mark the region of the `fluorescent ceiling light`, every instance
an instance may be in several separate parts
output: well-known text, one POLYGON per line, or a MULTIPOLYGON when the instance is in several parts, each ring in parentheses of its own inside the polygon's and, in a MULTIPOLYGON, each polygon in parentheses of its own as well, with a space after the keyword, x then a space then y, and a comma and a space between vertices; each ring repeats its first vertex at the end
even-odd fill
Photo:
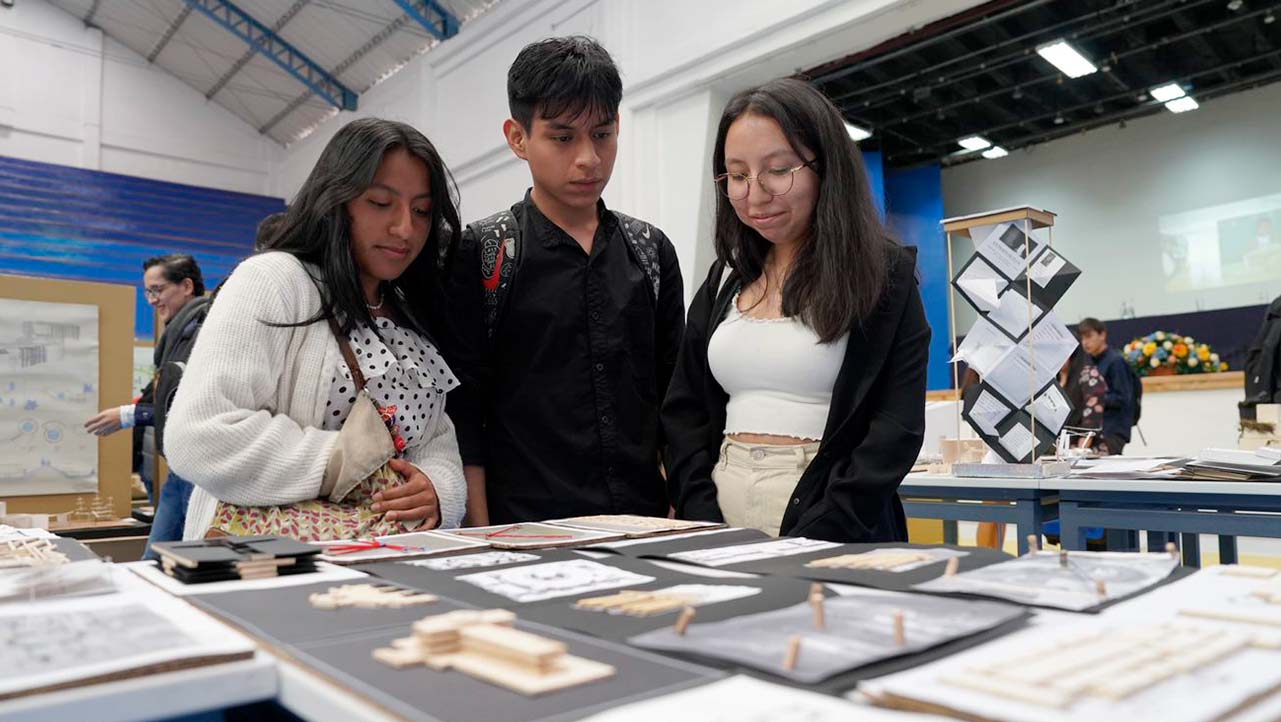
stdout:
POLYGON ((1089 60, 1064 40, 1059 40, 1036 49, 1038 53, 1062 72, 1071 78, 1075 78, 1091 74, 1097 71, 1097 67, 1089 60))
POLYGON ((994 159, 1004 157, 1008 155, 1008 151, 1000 146, 994 146, 982 152, 982 157, 989 159, 994 159))
POLYGON ((1152 98, 1163 103, 1180 98, 1185 96, 1185 91, 1178 83, 1170 83, 1165 85, 1152 88, 1149 92, 1152 98))
POLYGON ((850 137, 856 142, 858 142, 868 138, 872 135, 871 131, 847 122, 845 123, 845 127, 850 137))
POLYGON ((1165 107, 1172 112, 1177 113, 1185 112, 1197 109, 1200 105, 1191 97, 1185 96, 1165 103, 1165 107))
POLYGON ((970 136, 959 140, 958 144, 963 148, 970 151, 980 150, 991 147, 991 142, 980 136, 970 136))

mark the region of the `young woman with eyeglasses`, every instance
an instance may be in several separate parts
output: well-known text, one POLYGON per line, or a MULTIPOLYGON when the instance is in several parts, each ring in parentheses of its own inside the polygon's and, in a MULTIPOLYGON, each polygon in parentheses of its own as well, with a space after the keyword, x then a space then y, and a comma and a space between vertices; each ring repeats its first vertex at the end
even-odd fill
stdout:
POLYGON ((930 334, 915 278, 915 249, 897 244, 879 219, 859 150, 848 136, 840 112, 808 82, 784 78, 740 93, 729 102, 720 121, 713 157, 717 202, 715 244, 718 258, 690 306, 684 340, 663 409, 671 497, 681 518, 721 521, 770 533, 846 542, 906 541, 906 521, 896 490, 918 455, 924 432, 925 377, 930 334))

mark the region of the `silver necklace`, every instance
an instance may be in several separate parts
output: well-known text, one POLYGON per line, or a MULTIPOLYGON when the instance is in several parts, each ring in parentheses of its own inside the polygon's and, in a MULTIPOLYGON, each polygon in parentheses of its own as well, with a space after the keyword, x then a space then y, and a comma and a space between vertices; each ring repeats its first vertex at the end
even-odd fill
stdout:
POLYGON ((379 300, 376 305, 366 304, 368 309, 376 311, 381 309, 385 298, 384 294, 380 294, 379 300))

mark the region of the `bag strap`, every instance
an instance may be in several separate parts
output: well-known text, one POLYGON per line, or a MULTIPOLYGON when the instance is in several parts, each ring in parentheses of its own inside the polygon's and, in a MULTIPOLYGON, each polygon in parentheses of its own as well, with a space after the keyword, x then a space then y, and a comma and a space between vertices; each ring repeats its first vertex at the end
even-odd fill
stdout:
POLYGON ((366 385, 366 380, 360 369, 359 364, 351 348, 348 340, 344 336, 335 318, 331 317, 327 321, 338 343, 339 349, 350 371, 357 391, 363 390, 366 385))
POLYGON ((659 301, 661 288, 661 265, 658 243, 654 235, 652 226, 648 223, 616 211, 613 211, 622 228, 629 249, 634 261, 644 273, 651 287, 655 304, 659 301))
POLYGON ((479 244, 482 286, 483 315, 487 338, 492 339, 520 253, 519 227, 511 210, 506 209, 471 224, 479 244))

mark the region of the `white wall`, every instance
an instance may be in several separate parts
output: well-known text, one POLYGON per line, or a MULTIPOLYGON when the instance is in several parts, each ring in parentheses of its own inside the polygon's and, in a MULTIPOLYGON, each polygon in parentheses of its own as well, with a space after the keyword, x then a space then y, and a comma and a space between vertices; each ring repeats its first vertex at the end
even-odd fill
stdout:
POLYGON ((44 0, 24 0, 0 12, 0 155, 242 192, 270 194, 272 165, 285 155, 282 148, 178 79, 148 64, 145 59, 44 0))
POLYGON ((619 159, 604 200, 612 207, 657 223, 676 244, 689 296, 702 279, 711 260, 710 232, 713 189, 710 182, 711 143, 721 108, 733 91, 843 56, 976 4, 976 0, 701 0, 506 0, 470 23, 455 38, 419 58, 387 82, 362 95, 360 111, 330 118, 305 140, 292 144, 277 169, 272 186, 275 194, 288 197, 297 190, 325 144, 344 123, 361 115, 377 115, 413 123, 435 142, 458 181, 465 218, 474 219, 517 201, 529 183, 527 169, 507 150, 500 130, 507 113, 505 83, 507 68, 523 46, 544 37, 580 33, 595 36, 616 57, 624 82, 619 159))
MULTIPOLYGON (((1199 110, 1178 115, 1165 112, 1128 123, 1126 129, 1114 126, 1041 145, 1000 159, 972 162, 943 171, 944 208, 948 217, 1021 204, 1039 206, 1059 214, 1053 232, 1054 245, 1082 269, 1082 276, 1056 309, 1064 319, 1121 317, 1123 304, 1132 307, 1135 317, 1267 303, 1281 290, 1281 277, 1266 282, 1194 291, 1167 291, 1162 273, 1159 217, 1281 192, 1281 145, 1278 141, 1281 113, 1281 83, 1204 102, 1199 110)), ((958 333, 965 333, 973 314, 958 313, 958 333)))

